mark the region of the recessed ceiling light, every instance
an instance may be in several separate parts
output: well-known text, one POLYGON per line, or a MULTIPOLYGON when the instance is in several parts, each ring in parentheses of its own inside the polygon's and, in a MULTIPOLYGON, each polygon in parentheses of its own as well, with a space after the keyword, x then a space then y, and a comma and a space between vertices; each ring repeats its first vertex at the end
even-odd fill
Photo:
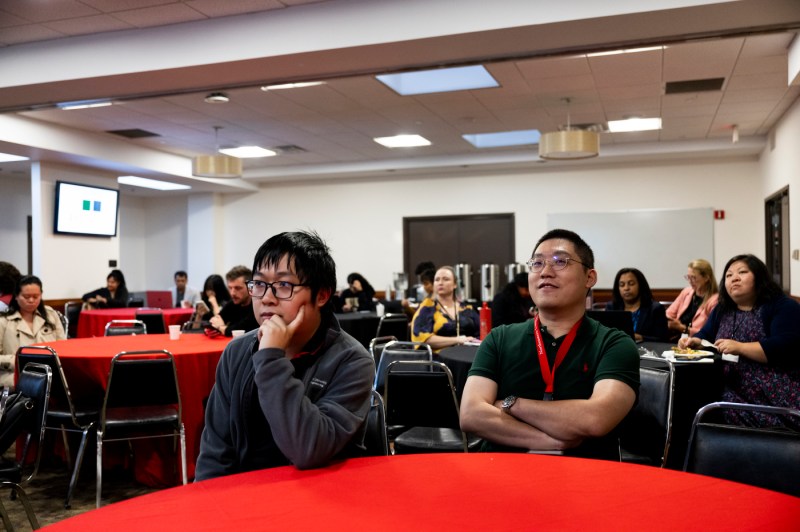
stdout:
POLYGON ((13 154, 0 153, 0 162, 13 162, 18 161, 29 160, 29 158, 27 157, 12 155, 13 154))
POLYGON ((444 68, 406 73, 377 75, 376 78, 402 96, 476 89, 497 87, 500 85, 482 65, 464 67, 444 68))
POLYGON ((602 52, 592 53, 586 54, 587 57, 596 57, 603 56, 624 54, 633 53, 637 53, 651 51, 662 50, 666 48, 665 46, 655 46, 653 47, 647 47, 628 49, 621 49, 602 52))
POLYGON ((411 134, 404 135, 399 135, 388 137, 384 137, 374 138, 373 140, 378 143, 389 148, 410 147, 426 146, 431 145, 430 141, 419 135, 411 134))
POLYGON ((231 156, 239 158, 253 158, 268 157, 277 155, 277 152, 257 146, 240 146, 242 147, 230 148, 225 148, 219 149, 219 152, 231 156))
POLYGON ((462 135, 462 137, 474 146, 478 148, 484 148, 503 147, 534 144, 538 144, 540 139, 540 130, 532 129, 530 130, 521 130, 500 132, 462 135))
POLYGON ((613 133, 620 132, 629 132, 655 130, 661 129, 662 125, 661 118, 631 118, 622 120, 608 121, 608 130, 613 133))
POLYGON ((86 100, 84 101, 65 102, 56 104, 56 108, 57 107, 62 110, 73 110, 90 108, 99 107, 103 107, 112 105, 112 102, 109 100, 86 100))
POLYGON ((263 91, 278 90, 301 88, 322 85, 327 83, 319 80, 314 82, 304 82, 290 83, 262 86, 261 89, 263 91))
POLYGON ((182 190, 191 189, 191 186, 144 178, 136 176, 118 176, 118 183, 121 184, 159 190, 165 191, 168 190, 182 190))

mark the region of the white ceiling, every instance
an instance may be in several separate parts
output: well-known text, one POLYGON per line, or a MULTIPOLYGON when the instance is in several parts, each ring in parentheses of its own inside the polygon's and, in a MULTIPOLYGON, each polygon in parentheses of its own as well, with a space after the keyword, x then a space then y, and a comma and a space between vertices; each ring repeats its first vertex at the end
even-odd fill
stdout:
MULTIPOLYGON (((522 129, 556 130, 565 124, 568 110, 562 99, 569 97, 572 124, 600 124, 630 116, 663 117, 663 130, 643 133, 601 133, 601 157, 584 164, 599 164, 616 158, 662 158, 696 156, 755 156, 765 145, 767 133, 800 95, 800 85, 787 85, 787 54, 800 26, 800 1, 795 18, 754 32, 743 24, 711 36, 674 34, 661 40, 665 47, 647 52, 587 57, 587 49, 608 49, 611 41, 580 44, 580 51, 538 50, 508 59, 499 54, 481 61, 500 84, 499 88, 401 97, 373 78, 379 68, 369 67, 367 76, 352 72, 326 79, 326 85, 299 89, 264 92, 258 84, 220 75, 215 86, 201 80, 193 91, 182 76, 159 76, 157 94, 142 96, 142 87, 121 88, 114 106, 66 112, 52 107, 59 97, 58 84, 48 88, 47 98, 0 89, 0 111, 86 133, 139 128, 159 136, 123 141, 129 144, 189 158, 215 150, 214 126, 220 126, 219 145, 298 146, 302 151, 281 153, 278 157, 245 160, 246 181, 261 183, 303 178, 316 179, 380 172, 429 172, 489 164, 498 167, 528 164, 536 158, 536 147, 476 149, 460 135, 522 129), (432 141, 432 146, 398 151, 379 146, 371 138, 404 133, 417 133, 432 141), (722 90, 665 95, 668 82, 724 77, 722 90), (228 104, 208 104, 202 100, 212 90, 222 90, 231 98, 228 104), (733 127, 737 127, 740 143, 732 144, 733 127)), ((169 25, 270 10, 289 11, 311 7, 297 4, 332 4, 299 0, 251 0, 242 2, 143 0, 51 0, 43 2, 3 2, 0 6, 0 42, 8 52, 36 41, 47 47, 72 36, 169 25)), ((494 34, 492 43, 509 40, 508 46, 521 47, 513 30, 494 34)), ((102 97, 83 87, 82 97, 102 97)), ((425 40, 411 44, 424 49, 425 40)))

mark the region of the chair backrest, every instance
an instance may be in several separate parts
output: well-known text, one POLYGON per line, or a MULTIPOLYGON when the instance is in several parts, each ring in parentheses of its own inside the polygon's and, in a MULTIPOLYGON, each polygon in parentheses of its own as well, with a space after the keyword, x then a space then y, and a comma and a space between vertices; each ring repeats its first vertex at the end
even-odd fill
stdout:
POLYGON ((55 310, 56 313, 58 317, 62 324, 62 327, 66 335, 69 326, 68 321, 68 320, 65 315, 61 312, 57 310, 55 310))
POLYGON ((147 334, 162 334, 166 333, 166 330, 163 313, 160 309, 140 308, 136 313, 136 319, 144 323, 145 325, 147 334))
POLYGON ((787 408, 724 402, 717 402, 705 406, 699 410, 694 419, 684 466, 685 471, 736 481, 794 495, 800 497, 800 433, 786 429, 745 427, 702 422, 702 418, 710 412, 722 409, 740 410, 791 417, 800 423, 800 410, 787 408))
POLYGON ((71 301, 64 304, 64 313, 67 320, 67 327, 65 331, 67 334, 68 338, 77 338, 77 327, 82 307, 82 301, 71 301))
POLYGON ((409 324, 408 317, 404 314, 392 313, 388 313, 381 317, 377 328, 376 337, 393 336, 402 341, 407 341, 409 338, 409 324))
POLYGON ((31 363, 49 366, 52 375, 50 393, 50 399, 48 407, 49 411, 68 412, 72 418, 73 424, 78 425, 76 410, 60 359, 56 351, 48 346, 25 346, 19 348, 16 355, 16 367, 21 370, 31 363))
POLYGON ((117 353, 112 359, 101 416, 101 425, 105 425, 106 413, 109 408, 117 408, 172 405, 177 405, 179 419, 182 419, 182 409, 177 375, 172 354, 165 350, 144 350, 117 353))
POLYGON ((371 404, 366 421, 366 428, 364 442, 367 456, 387 456, 389 452, 388 439, 385 414, 384 403, 380 394, 373 390, 371 404))
POLYGON ((144 298, 140 297, 130 297, 127 303, 127 307, 130 308, 139 308, 144 306, 144 298))
POLYGON ((30 418, 30 422, 24 430, 28 432, 20 463, 24 466, 28 463, 27 455, 33 442, 36 446, 36 456, 33 461, 33 470, 23 482, 30 480, 38 470, 42 452, 52 376, 51 369, 46 365, 35 363, 29 363, 21 370, 17 386, 17 392, 25 395, 33 401, 33 414, 30 418))
POLYGON ((112 320, 106 324, 104 334, 106 336, 136 335, 139 334, 147 334, 147 326, 140 320, 112 320))
POLYGON ((665 368, 640 367, 640 385, 638 401, 620 425, 619 431, 620 447, 629 452, 647 457, 652 463, 663 467, 666 462, 672 435, 672 421, 674 386, 674 366, 670 364, 665 368))
POLYGON ((393 336, 383 336, 374 338, 370 342, 369 347, 369 351, 373 358, 375 362, 375 366, 377 370, 377 367, 383 350, 388 343, 394 341, 399 340, 393 336))
POLYGON ((390 363, 400 360, 423 361, 433 361, 433 356, 431 346, 422 342, 398 341, 391 341, 385 345, 376 366, 376 374, 373 389, 377 390, 381 394, 383 392, 386 370, 390 363))
POLYGON ((451 372, 444 363, 429 361, 411 361, 403 360, 393 362, 387 366, 384 400, 387 425, 395 425, 451 428, 460 430, 459 415, 459 407, 451 372))

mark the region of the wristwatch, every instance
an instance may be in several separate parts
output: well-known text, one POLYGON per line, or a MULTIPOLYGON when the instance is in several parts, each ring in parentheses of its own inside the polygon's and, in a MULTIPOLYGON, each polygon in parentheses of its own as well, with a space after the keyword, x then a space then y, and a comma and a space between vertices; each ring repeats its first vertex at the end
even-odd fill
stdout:
POLYGON ((510 414, 510 408, 513 406, 517 399, 517 396, 513 395, 506 397, 503 401, 501 406, 504 413, 510 414))

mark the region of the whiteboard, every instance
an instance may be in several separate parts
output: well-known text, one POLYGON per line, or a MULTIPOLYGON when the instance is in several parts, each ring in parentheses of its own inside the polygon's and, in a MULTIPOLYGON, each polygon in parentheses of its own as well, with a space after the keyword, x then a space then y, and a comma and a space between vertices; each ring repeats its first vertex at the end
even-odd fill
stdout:
POLYGON ((617 271, 625 266, 640 269, 653 289, 683 288, 687 284, 683 277, 689 262, 702 257, 714 265, 714 231, 713 208, 708 208, 640 210, 609 212, 555 213, 548 214, 548 229, 559 228, 572 230, 581 236, 593 250, 595 257, 595 267, 598 272, 598 282, 595 288, 611 289, 617 271))

